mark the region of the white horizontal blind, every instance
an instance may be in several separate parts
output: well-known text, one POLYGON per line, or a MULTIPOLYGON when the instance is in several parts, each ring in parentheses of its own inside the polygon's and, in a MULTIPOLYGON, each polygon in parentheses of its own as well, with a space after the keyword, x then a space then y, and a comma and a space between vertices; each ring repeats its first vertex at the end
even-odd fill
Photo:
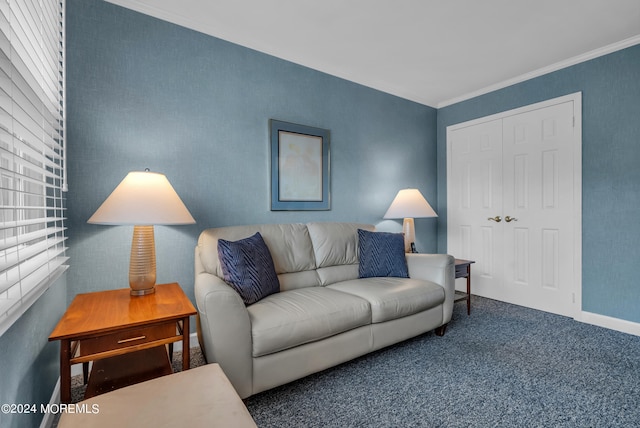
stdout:
POLYGON ((0 0, 0 336, 9 328, 66 268, 65 244, 64 153, 64 0, 0 0))

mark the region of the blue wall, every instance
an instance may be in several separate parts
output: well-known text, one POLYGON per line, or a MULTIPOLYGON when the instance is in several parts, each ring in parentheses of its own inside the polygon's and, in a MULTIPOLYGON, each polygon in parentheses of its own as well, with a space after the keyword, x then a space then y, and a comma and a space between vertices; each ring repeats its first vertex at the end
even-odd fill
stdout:
POLYGON ((8 414, 0 413, 0 428, 11 428, 38 427, 44 415, 40 414, 40 405, 49 403, 59 375, 59 342, 48 342, 48 337, 67 307, 66 273, 51 285, 50 287, 27 312, 0 337, 0 404, 23 404, 36 405, 36 413, 8 414))
MULTIPOLYGON (((195 226, 156 227, 158 282, 178 281, 193 300, 193 252, 199 232, 205 228, 241 224, 323 221, 353 221, 377 224, 384 229, 400 231, 400 221, 381 221, 398 189, 418 186, 429 200, 436 200, 436 110, 291 63, 101 1, 69 0, 67 8, 67 140, 69 164, 68 202, 71 267, 69 273, 69 298, 80 292, 129 287, 127 277, 132 228, 85 224, 89 217, 129 171, 147 168, 165 173, 196 219, 195 226), (331 211, 310 212, 270 212, 268 120, 272 118, 331 130, 331 211)), ((418 247, 425 252, 436 250, 436 220, 417 219, 418 247)))
POLYGON ((637 273, 637 265, 640 261, 640 223, 638 219, 640 204, 640 44, 626 49, 447 107, 438 110, 437 121, 438 168, 438 208, 440 216, 438 226, 438 251, 446 251, 446 127, 454 124, 580 91, 583 97, 583 188, 582 192, 583 206, 583 310, 589 312, 640 323, 640 289, 637 273))

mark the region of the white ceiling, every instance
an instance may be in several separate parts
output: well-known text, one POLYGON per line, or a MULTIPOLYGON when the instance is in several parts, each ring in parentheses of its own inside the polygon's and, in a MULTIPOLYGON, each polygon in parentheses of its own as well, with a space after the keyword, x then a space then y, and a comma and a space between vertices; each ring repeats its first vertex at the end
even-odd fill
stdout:
POLYGON ((440 107, 510 84, 626 47, 640 43, 640 0, 270 0, 107 0, 113 3, 244 46, 426 105, 440 107))

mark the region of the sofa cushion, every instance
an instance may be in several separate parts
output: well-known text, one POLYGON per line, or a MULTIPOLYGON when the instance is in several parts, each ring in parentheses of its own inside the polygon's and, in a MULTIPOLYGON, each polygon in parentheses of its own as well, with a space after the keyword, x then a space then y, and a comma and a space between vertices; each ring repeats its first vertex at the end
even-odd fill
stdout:
POLYGON ((369 302, 354 295, 322 287, 309 287, 287 291, 272 295, 248 307, 251 322, 253 345, 253 357, 258 357, 329 337, 361 326, 368 325, 371 321, 371 314, 369 302))
POLYGON ((359 253, 359 278, 378 277, 398 277, 409 278, 404 249, 404 237, 401 233, 374 232, 358 229, 359 253))
POLYGON ((218 240, 218 254, 225 281, 237 291, 246 305, 252 304, 269 295, 279 291, 279 283, 270 252, 260 233, 256 233, 252 236, 238 241, 218 240))
POLYGON ((328 288, 355 295, 368 301, 371 306, 372 323, 383 322, 411 315, 434 307, 444 302, 445 298, 444 288, 430 281, 409 278, 379 277, 374 277, 341 282, 328 286, 328 288))
POLYGON ((358 278, 358 229, 374 231, 374 225, 355 223, 330 223, 316 222, 307 225, 313 247, 317 269, 316 271, 322 285, 327 285, 337 282, 358 278))
POLYGON ((358 263, 358 230, 374 230, 372 225, 353 223, 320 223, 310 223, 307 225, 315 256, 316 263, 316 267, 320 268, 343 265, 353 265, 358 263))

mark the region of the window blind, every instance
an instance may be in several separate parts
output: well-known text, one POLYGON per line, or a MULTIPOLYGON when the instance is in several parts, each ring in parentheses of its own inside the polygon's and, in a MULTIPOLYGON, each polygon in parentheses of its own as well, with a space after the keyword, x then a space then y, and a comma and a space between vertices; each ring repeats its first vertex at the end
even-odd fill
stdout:
POLYGON ((64 166, 64 0, 0 0, 0 335, 4 333, 37 299, 66 268, 65 227, 64 166))

